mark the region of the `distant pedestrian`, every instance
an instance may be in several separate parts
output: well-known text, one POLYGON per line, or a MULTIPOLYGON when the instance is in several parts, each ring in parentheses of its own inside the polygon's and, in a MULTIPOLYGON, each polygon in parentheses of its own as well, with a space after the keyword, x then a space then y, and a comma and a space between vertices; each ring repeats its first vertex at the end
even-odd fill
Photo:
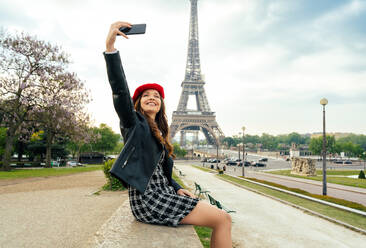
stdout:
POLYGON ((232 247, 231 238, 231 218, 229 214, 205 202, 200 201, 190 192, 182 187, 172 179, 173 157, 173 147, 169 140, 169 128, 165 111, 164 90, 160 84, 144 84, 138 87, 131 98, 119 53, 114 47, 117 34, 129 38, 118 29, 132 26, 126 22, 117 22, 111 25, 106 41, 106 50, 104 54, 110 86, 112 88, 114 107, 120 119, 121 132, 124 139, 125 145, 111 170, 112 175, 120 179, 124 185, 128 187, 131 210, 136 219, 142 222, 153 224, 159 224, 171 226, 176 226, 180 224, 189 224, 212 227, 211 247, 232 247))

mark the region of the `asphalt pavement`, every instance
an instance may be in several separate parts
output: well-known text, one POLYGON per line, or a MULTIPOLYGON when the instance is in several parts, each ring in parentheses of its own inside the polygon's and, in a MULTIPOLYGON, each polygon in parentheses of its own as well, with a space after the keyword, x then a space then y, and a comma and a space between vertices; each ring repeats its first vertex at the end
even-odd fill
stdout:
MULTIPOLYGON (((295 178, 278 175, 271 174, 258 171, 251 169, 245 168, 245 176, 250 178, 254 178, 271 182, 286 186, 292 188, 296 188, 304 190, 310 193, 315 194, 322 195, 323 186, 321 181, 316 181, 308 179, 295 178)), ((339 184, 327 183, 327 195, 337 198, 359 203, 366 206, 366 189, 362 188, 340 185, 339 184)), ((227 166, 227 174, 238 176, 242 175, 242 168, 239 168, 227 166)))
MULTIPOLYGON (((266 166, 265 168, 259 167, 245 167, 246 174, 244 176, 263 180, 283 185, 288 187, 301 189, 313 194, 322 195, 323 187, 322 182, 308 179, 304 179, 264 173, 264 171, 269 170, 291 169, 291 161, 286 161, 282 158, 271 157, 267 157, 269 162, 265 162, 266 166)), ((337 198, 343 199, 361 204, 366 206, 366 189, 355 187, 341 185, 337 184, 327 183, 327 195, 337 198)), ((351 165, 342 165, 327 162, 327 170, 338 169, 345 170, 349 169, 354 170, 363 169, 363 163, 355 163, 351 165)), ((239 176, 242 175, 242 168, 235 166, 226 166, 228 174, 239 176)), ((246 161, 257 161, 265 156, 261 156, 254 154, 248 154, 246 157, 246 161)), ((221 152, 230 157, 238 158, 238 152, 228 150, 224 150, 221 152)), ((322 161, 316 161, 316 165, 317 169, 322 168, 322 161)), ((195 161, 196 164, 203 165, 201 162, 195 161)), ((211 164, 205 163, 206 167, 211 164)), ((224 164, 220 164, 221 168, 224 164)))
POLYGON ((366 236, 330 222, 321 218, 307 214, 300 210, 284 204, 272 199, 241 188, 219 179, 212 173, 202 171, 191 166, 192 161, 184 162, 177 161, 175 164, 186 176, 183 178, 193 190, 195 181, 210 192, 210 194, 228 208, 237 212, 231 214, 233 219, 232 233, 233 241, 237 247, 259 247, 263 248, 268 247, 336 247, 364 247, 366 240, 366 236))

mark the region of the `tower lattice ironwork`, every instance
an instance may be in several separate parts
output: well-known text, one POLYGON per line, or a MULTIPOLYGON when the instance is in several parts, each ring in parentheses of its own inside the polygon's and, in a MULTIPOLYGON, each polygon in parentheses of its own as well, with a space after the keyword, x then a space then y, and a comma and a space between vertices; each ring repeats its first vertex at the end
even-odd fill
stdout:
POLYGON ((219 141, 224 135, 217 123, 216 120, 215 112, 212 112, 209 106, 204 87, 205 82, 201 72, 199 49, 198 26, 197 4, 197 0, 190 0, 191 4, 189 38, 187 59, 186 63, 185 78, 181 85, 182 91, 177 109, 177 110, 173 112, 171 127, 170 125, 171 139, 175 136, 177 132, 181 132, 180 145, 185 146, 185 138, 187 132, 192 132, 196 134, 201 130, 207 139, 208 144, 217 145, 219 141), (193 95, 196 102, 197 109, 193 110, 187 109, 188 97, 193 95))

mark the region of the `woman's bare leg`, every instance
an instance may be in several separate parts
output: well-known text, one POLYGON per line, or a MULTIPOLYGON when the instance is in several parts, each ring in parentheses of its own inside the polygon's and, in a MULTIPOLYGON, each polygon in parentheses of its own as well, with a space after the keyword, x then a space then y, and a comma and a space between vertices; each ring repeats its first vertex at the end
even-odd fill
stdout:
POLYGON ((199 201, 195 208, 184 218, 182 220, 179 224, 190 224, 200 226, 204 226, 212 228, 213 230, 211 237, 211 248, 232 248, 231 231, 231 222, 232 224, 231 216, 227 213, 205 202, 199 201))

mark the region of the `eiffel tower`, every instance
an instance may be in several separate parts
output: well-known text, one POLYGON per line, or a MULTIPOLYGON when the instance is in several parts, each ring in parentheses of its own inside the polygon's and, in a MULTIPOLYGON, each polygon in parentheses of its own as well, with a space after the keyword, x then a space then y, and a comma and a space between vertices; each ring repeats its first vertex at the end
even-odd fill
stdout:
POLYGON ((198 140, 198 132, 202 131, 206 139, 208 144, 214 145, 218 145, 221 138, 225 136, 217 123, 215 113, 211 111, 208 102, 204 88, 204 79, 201 73, 199 50, 198 27, 197 0, 190 0, 191 4, 189 37, 188 50, 184 82, 181 83, 182 91, 177 109, 172 115, 172 122, 170 128, 171 140, 180 130, 181 134, 180 145, 185 147, 186 139, 186 133, 193 132, 198 140), (191 94, 195 97, 197 109, 193 110, 187 109, 188 98, 191 94))

